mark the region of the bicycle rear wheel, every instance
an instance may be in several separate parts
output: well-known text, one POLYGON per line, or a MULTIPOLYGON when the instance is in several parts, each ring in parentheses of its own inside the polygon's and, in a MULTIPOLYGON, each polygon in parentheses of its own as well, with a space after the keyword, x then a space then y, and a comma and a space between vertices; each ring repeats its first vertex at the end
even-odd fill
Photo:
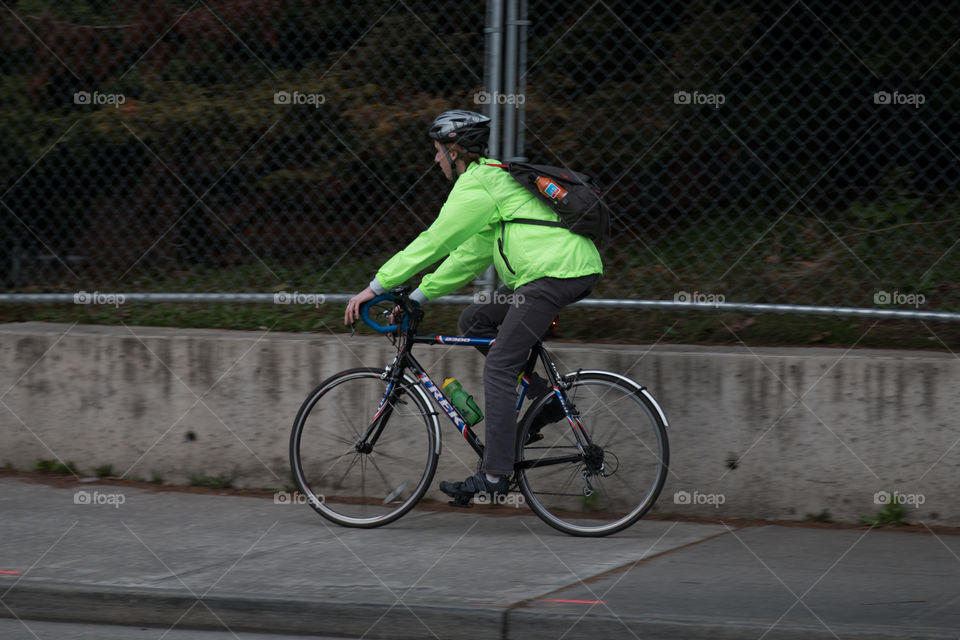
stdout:
POLYGON ((375 443, 365 447, 361 442, 374 418, 389 383, 381 378, 383 369, 361 368, 340 372, 320 384, 306 399, 297 415, 291 434, 290 459, 294 480, 310 506, 325 518, 344 526, 372 528, 393 522, 414 507, 427 490, 436 470, 439 456, 439 426, 425 394, 411 379, 406 379, 397 390, 392 403, 383 409, 391 412, 385 425, 375 443))
MULTIPOLYGON (((517 477, 520 488, 531 509, 549 525, 568 534, 580 536, 605 536, 625 529, 641 518, 652 506, 661 492, 668 470, 669 450, 665 424, 661 413, 652 400, 636 383, 614 373, 593 371, 567 374, 564 379, 571 384, 566 393, 580 415, 580 419, 592 445, 583 456, 579 451, 573 431, 567 420, 545 426, 539 432, 544 438, 529 443, 536 406, 529 411, 519 431, 517 477)), ((541 406, 550 401, 548 396, 540 401, 541 406)))

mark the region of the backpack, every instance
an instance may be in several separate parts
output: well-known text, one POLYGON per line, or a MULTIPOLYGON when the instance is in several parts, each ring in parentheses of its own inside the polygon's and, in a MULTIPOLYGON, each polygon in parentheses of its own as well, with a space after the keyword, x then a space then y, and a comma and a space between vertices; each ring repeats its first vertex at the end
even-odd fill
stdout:
POLYGON ((566 228, 575 233, 588 237, 600 248, 610 236, 610 209, 602 199, 601 190, 590 176, 560 167, 513 162, 506 164, 491 164, 487 165, 506 169, 514 179, 549 206, 559 217, 558 222, 525 218, 516 218, 504 221, 509 222, 566 228))

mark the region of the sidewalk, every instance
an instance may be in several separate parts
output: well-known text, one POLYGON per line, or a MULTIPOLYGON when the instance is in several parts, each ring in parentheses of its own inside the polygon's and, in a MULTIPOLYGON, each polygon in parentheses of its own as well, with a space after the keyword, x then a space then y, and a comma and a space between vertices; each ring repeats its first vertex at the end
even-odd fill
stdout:
POLYGON ((392 525, 374 530, 345 529, 329 524, 304 505, 275 504, 265 499, 151 491, 92 483, 68 490, 6 478, 0 482, 0 617, 121 623, 170 628, 227 628, 234 631, 309 633, 374 638, 504 639, 609 638, 958 638, 960 630, 960 537, 879 530, 850 530, 768 526, 733 529, 722 525, 644 520, 622 534, 603 539, 578 539, 555 532, 533 516, 490 517, 466 510, 452 513, 415 511, 392 525), (77 491, 99 492, 98 504, 74 504, 77 491))

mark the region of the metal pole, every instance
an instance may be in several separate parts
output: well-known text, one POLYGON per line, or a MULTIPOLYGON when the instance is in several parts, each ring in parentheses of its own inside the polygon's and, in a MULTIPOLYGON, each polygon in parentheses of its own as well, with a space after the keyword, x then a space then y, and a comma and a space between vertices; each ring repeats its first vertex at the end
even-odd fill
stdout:
POLYGON ((518 26, 517 21, 518 0, 507 0, 506 31, 506 39, 504 53, 504 75, 503 92, 499 97, 506 102, 502 105, 503 123, 503 143, 502 154, 505 161, 514 161, 516 146, 516 106, 509 98, 515 98, 517 93, 518 26))
POLYGON ((490 128, 489 149, 488 154, 497 159, 501 151, 500 140, 501 132, 501 115, 498 106, 493 98, 502 91, 502 54, 503 32, 503 0, 488 0, 487 7, 486 44, 484 76, 485 80, 485 90, 491 99, 485 106, 486 115, 491 118, 490 128))
POLYGON ((519 33, 519 41, 517 65, 518 78, 517 83, 517 90, 518 96, 522 96, 523 101, 517 103, 516 116, 516 132, 514 144, 514 156, 517 161, 526 162, 524 139, 526 90, 527 86, 527 56, 528 28, 531 23, 528 17, 528 0, 520 0, 519 7, 519 15, 516 21, 519 33))
MULTIPOLYGON (((485 50, 484 88, 491 100, 485 106, 485 112, 491 119, 487 156, 501 159, 501 111, 494 98, 502 91, 503 35, 504 0, 488 0, 487 5, 485 36, 485 50)), ((492 292, 497 286, 497 274, 492 264, 473 283, 478 291, 492 292)))
MULTIPOLYGON (((76 304, 80 306, 116 306, 129 303, 271 303, 281 305, 298 305, 317 306, 323 304, 339 304, 348 302, 354 294, 335 294, 311 293, 294 291, 274 293, 111 293, 99 292, 59 293, 0 293, 0 304, 76 304)), ((895 309, 815 306, 727 302, 721 303, 702 303, 654 300, 595 299, 589 298, 570 305, 587 308, 607 308, 644 311, 657 310, 676 312, 692 312, 805 315, 928 321, 935 322, 960 322, 960 313, 895 309)), ((429 304, 470 304, 473 297, 448 295, 437 299, 429 304)))

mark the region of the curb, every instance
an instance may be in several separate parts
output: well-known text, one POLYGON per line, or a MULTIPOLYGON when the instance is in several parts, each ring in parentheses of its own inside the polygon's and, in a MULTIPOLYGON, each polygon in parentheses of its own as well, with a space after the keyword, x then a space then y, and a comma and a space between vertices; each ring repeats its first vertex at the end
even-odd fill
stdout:
POLYGON ((767 640, 834 640, 838 638, 862 640, 901 640, 905 638, 937 640, 957 640, 957 630, 938 628, 900 627, 833 624, 826 626, 816 623, 782 622, 771 629, 772 620, 754 619, 724 619, 694 616, 673 617, 669 616, 633 616, 593 615, 585 616, 544 611, 538 613, 514 610, 509 614, 506 639, 515 640, 555 640, 561 636, 566 640, 595 640, 599 638, 640 638, 644 640, 756 640, 761 637, 767 640))
POLYGON ((834 640, 839 637, 861 640, 891 640, 904 638, 956 640, 956 629, 878 626, 782 623, 771 629, 771 621, 758 619, 721 619, 701 617, 578 615, 554 611, 474 606, 443 606, 348 602, 329 598, 323 599, 255 597, 229 594, 197 598, 180 590, 152 589, 117 586, 82 585, 45 581, 22 581, 3 598, 0 616, 56 622, 73 622, 169 628, 284 634, 300 634, 416 640, 437 635, 445 640, 555 640, 560 636, 572 640, 634 636, 649 640, 753 640, 761 636, 774 640, 834 640))
POLYGON ((394 640, 433 637, 433 629, 442 630, 442 638, 455 640, 500 639, 503 635, 504 609, 486 609, 474 606, 447 607, 424 605, 408 606, 401 603, 358 603, 322 597, 307 599, 303 595, 287 598, 223 594, 198 598, 182 590, 150 589, 116 586, 78 585, 45 581, 21 581, 3 598, 0 617, 17 617, 30 620, 147 626, 169 628, 242 631, 246 632, 324 635, 343 637, 389 638, 394 640))

